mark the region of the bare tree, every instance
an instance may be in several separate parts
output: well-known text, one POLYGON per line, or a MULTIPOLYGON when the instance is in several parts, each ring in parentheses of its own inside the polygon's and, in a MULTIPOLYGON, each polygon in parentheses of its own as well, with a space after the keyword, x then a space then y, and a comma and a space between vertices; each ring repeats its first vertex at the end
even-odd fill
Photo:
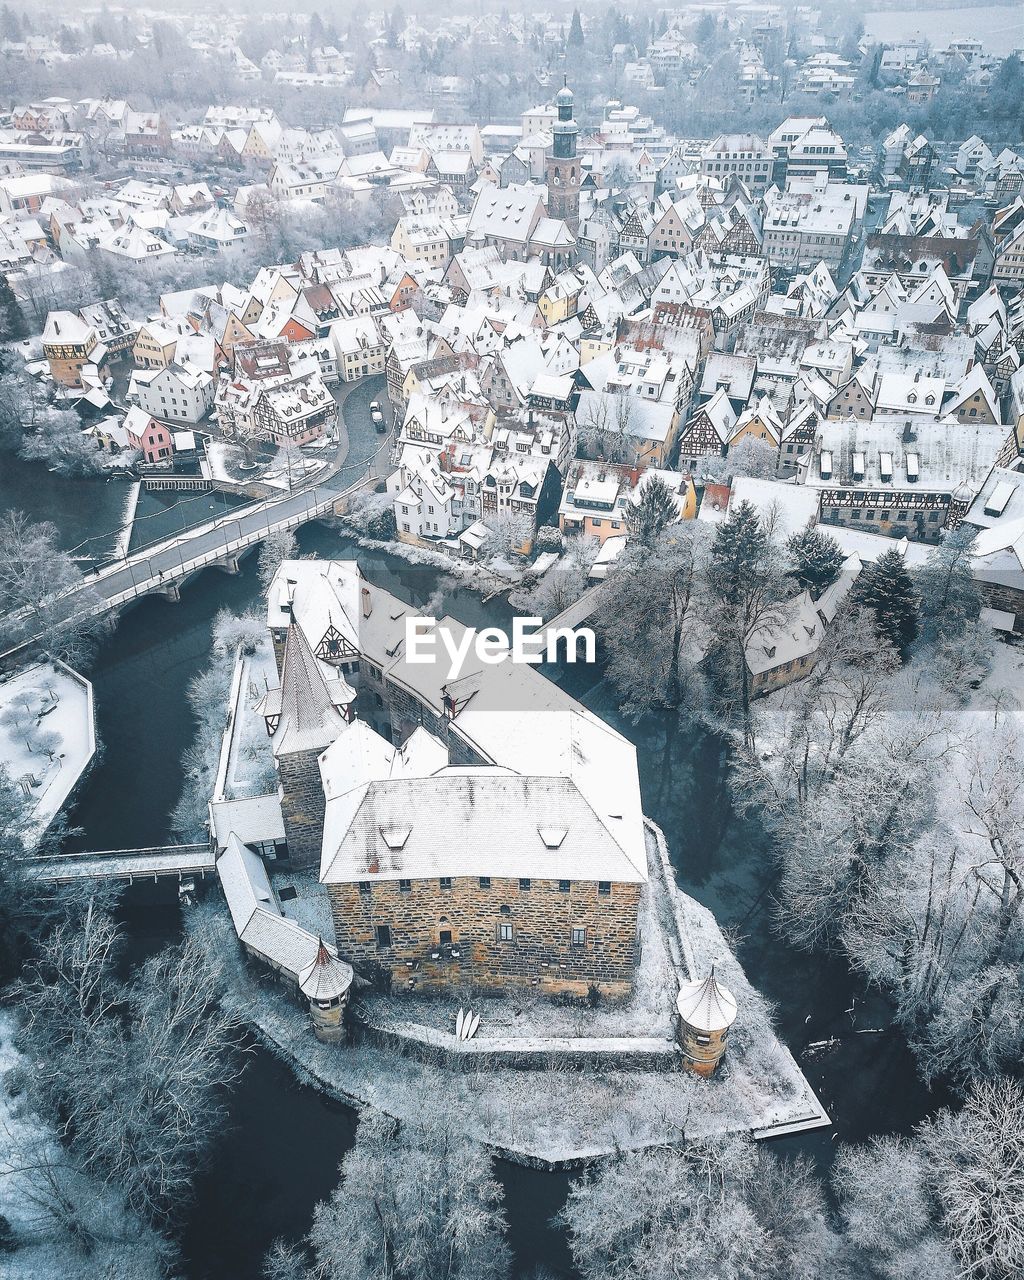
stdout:
POLYGON ((32 1086, 41 1107, 60 1124, 59 1130, 84 1172, 117 1185, 132 1211, 155 1223, 168 1223, 188 1202, 194 1171, 210 1145, 224 1116, 224 1091, 239 1077, 239 1019, 217 1005, 219 976, 201 950, 190 941, 153 956, 127 986, 119 980, 116 965, 120 934, 109 917, 89 909, 80 927, 70 921, 54 929, 19 983, 29 1050, 38 1064, 32 1086))
POLYGON ((621 699, 624 711, 635 721, 658 708, 678 717, 691 696, 700 623, 692 606, 707 562, 708 534, 706 526, 691 521, 668 526, 649 548, 645 543, 630 544, 606 582, 595 617, 608 653, 608 676, 621 699))
POLYGON ((597 1167, 573 1186, 561 1218, 568 1232, 574 1260, 585 1280, 654 1280, 693 1273, 713 1262, 714 1274, 725 1280, 756 1276, 817 1277, 834 1247, 819 1186, 808 1165, 781 1162, 746 1139, 730 1138, 715 1142, 690 1142, 684 1149, 654 1148, 631 1152, 597 1167))
POLYGON ((297 547, 297 541, 293 530, 280 530, 272 533, 265 539, 260 549, 258 564, 259 579, 264 592, 268 590, 282 562, 287 559, 294 557, 297 547))
POLYGON ((309 1242, 314 1261, 307 1274, 311 1280, 330 1280, 342 1274, 353 1280, 504 1280, 510 1269, 500 1184, 494 1179, 489 1155, 457 1132, 453 1115, 419 1126, 399 1123, 386 1115, 368 1110, 362 1114, 355 1144, 340 1166, 341 1182, 329 1201, 317 1206, 309 1242))

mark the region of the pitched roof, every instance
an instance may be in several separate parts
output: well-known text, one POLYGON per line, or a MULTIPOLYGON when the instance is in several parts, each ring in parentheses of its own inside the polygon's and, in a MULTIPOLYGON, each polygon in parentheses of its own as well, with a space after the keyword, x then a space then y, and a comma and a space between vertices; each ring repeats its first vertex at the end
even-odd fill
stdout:
POLYGON ((306 750, 324 750, 338 735, 346 722, 333 703, 317 662, 304 633, 293 621, 288 627, 281 682, 281 710, 279 723, 273 738, 274 755, 290 754, 306 750))

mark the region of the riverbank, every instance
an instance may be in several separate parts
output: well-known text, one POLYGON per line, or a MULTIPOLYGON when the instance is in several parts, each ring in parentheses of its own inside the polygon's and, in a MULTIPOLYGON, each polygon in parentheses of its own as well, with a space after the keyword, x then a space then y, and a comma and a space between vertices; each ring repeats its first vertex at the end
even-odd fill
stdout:
POLYGON ((767 1137, 828 1125, 827 1114, 771 1025, 769 1009, 748 980, 709 911, 674 887, 663 837, 655 824, 647 823, 648 880, 641 916, 641 942, 648 956, 633 999, 620 1006, 563 1008, 512 992, 506 998, 478 998, 473 1007, 482 1015, 481 1031, 471 1042, 460 1041, 452 1032, 455 1008, 466 996, 383 999, 371 993, 354 999, 348 1044, 327 1046, 314 1038, 308 1012, 292 993, 242 956, 226 909, 216 895, 184 919, 225 975, 227 1006, 246 1020, 257 1038, 294 1069, 297 1079, 334 1100, 411 1120, 433 1107, 460 1116, 465 1132, 504 1160, 547 1170, 576 1168, 620 1151, 738 1133, 767 1137), (737 999, 740 1011, 722 1067, 707 1081, 684 1070, 675 1037, 674 1002, 680 983, 705 976, 712 968, 737 999))

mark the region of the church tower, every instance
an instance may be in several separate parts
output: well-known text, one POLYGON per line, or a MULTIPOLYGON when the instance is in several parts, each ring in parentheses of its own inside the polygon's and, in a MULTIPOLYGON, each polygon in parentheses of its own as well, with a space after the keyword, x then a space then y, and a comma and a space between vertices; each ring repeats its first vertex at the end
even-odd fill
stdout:
POLYGON ((547 208, 549 217, 564 220, 574 235, 578 233, 579 221, 580 164, 577 155, 578 127, 573 117, 574 95, 565 84, 555 97, 557 117, 553 127, 553 141, 552 152, 546 159, 547 208))

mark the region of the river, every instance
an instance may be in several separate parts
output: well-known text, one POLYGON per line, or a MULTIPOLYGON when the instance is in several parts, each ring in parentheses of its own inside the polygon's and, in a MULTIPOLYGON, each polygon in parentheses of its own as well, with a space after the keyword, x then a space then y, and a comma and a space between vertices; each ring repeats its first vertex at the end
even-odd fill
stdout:
MULTIPOLYGON (((780 942, 770 927, 771 866, 763 836, 754 824, 731 817, 725 801, 722 752, 713 738, 684 734, 668 745, 655 733, 619 724, 638 744, 645 809, 665 830, 681 885, 709 906, 740 937, 739 953, 753 982, 778 1006, 778 1027, 836 1122, 833 1129, 776 1141, 779 1151, 809 1153, 826 1173, 838 1138, 860 1140, 878 1131, 905 1131, 943 1099, 922 1089, 902 1036, 886 1030, 889 1010, 877 996, 870 997, 839 961, 807 956, 780 942), (810 1042, 837 1038, 835 1048, 816 1057, 803 1053, 810 1042)), ((79 792, 71 819, 82 828, 76 847, 129 847, 165 843, 170 836, 168 818, 182 788, 181 758, 194 730, 185 695, 189 681, 207 662, 212 621, 221 607, 237 611, 260 603, 255 555, 248 557, 236 576, 209 569, 184 587, 178 605, 152 596, 127 612, 102 648, 92 672, 103 755, 79 792)), ((338 1162, 353 1138, 353 1114, 299 1085, 281 1065, 263 1052, 255 1053, 231 1105, 232 1123, 200 1178, 182 1238, 188 1280, 255 1280, 263 1252, 278 1235, 295 1240, 308 1228, 314 1204, 334 1188, 338 1162)), ((500 1164, 519 1277, 542 1263, 559 1274, 571 1275, 565 1240, 549 1223, 564 1201, 569 1177, 500 1164)), ((301 554, 359 558, 367 575, 404 599, 422 605, 434 593, 439 574, 383 553, 368 553, 324 526, 312 525, 299 534, 301 554)), ((66 546, 120 512, 126 488, 89 481, 62 481, 49 500, 59 512, 66 546)), ((179 931, 178 910, 170 888, 132 890, 124 909, 125 922, 139 946, 157 945, 179 931)), ((501 596, 486 604, 474 591, 448 586, 442 607, 468 624, 505 622, 509 608, 501 596)), ((0 500, 48 516, 34 473, 17 467, 0 473, 0 500)), ((620 722, 605 682, 578 667, 568 678, 581 682, 573 691, 603 717, 620 722)))

